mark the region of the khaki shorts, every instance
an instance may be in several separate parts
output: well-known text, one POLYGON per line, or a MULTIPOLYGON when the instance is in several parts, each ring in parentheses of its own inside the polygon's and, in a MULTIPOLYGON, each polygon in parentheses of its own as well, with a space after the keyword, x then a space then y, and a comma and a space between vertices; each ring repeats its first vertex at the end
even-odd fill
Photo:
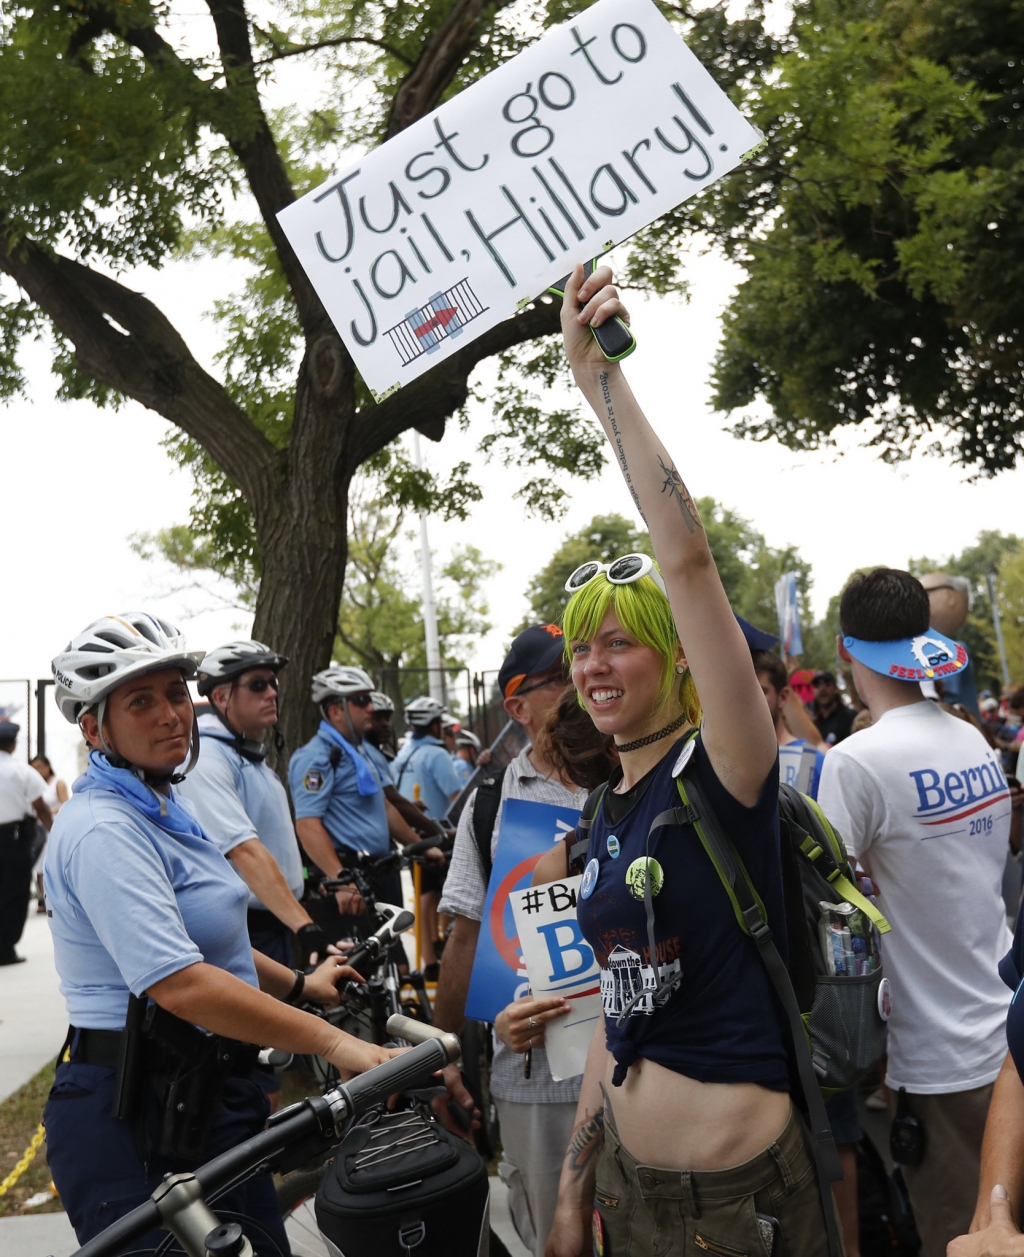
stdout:
POLYGON ((707 1172, 667 1170, 638 1163, 619 1142, 608 1107, 605 1111, 605 1139, 596 1170, 594 1253, 600 1257, 707 1257, 707 1253, 728 1257, 822 1257, 827 1253, 827 1237, 807 1126, 796 1109, 778 1139, 753 1159, 725 1171, 707 1172), (778 1236, 772 1249, 764 1242, 756 1216, 760 1214, 778 1220, 778 1236))

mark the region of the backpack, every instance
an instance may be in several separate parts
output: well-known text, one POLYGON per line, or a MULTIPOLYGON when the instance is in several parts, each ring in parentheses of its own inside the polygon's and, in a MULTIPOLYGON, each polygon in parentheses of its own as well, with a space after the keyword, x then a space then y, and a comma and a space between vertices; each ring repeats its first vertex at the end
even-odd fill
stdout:
POLYGON ((491 849, 491 840, 500 806, 503 777, 506 769, 503 769, 481 780, 476 789, 472 813, 473 829, 484 873, 485 884, 489 881, 492 866, 491 849))
MULTIPOLYGON (((823 949, 819 904, 851 905, 881 933, 890 931, 889 923, 858 889, 843 841, 816 802, 788 785, 780 784, 779 804, 783 885, 789 953, 788 968, 775 944, 762 902, 735 847, 723 829, 696 777, 692 753, 675 780, 681 804, 656 815, 650 830, 669 825, 692 825, 724 885, 740 929, 753 938, 786 1016, 799 1086, 806 1106, 826 1223, 830 1257, 840 1253, 830 1184, 844 1178, 825 1111, 822 1090, 835 1091, 852 1087, 885 1051, 885 1022, 881 1010, 885 989, 881 963, 860 977, 831 973, 823 949)), ((607 783, 588 796, 577 828, 581 839, 570 848, 570 872, 580 872, 588 860, 589 832, 607 789, 607 783)), ((645 903, 652 932, 651 878, 645 878, 645 903)))

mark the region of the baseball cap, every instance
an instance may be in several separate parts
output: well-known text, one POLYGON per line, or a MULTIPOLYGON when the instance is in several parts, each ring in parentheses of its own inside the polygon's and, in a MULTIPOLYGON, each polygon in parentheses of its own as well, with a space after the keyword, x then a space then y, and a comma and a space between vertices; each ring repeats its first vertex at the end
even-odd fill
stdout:
POLYGON ((514 639, 498 674, 498 686, 503 698, 511 697, 528 676, 547 672, 560 660, 564 651, 564 633, 558 624, 542 624, 528 627, 514 639))
POLYGON ((757 628, 734 612, 735 617, 743 633, 751 652, 764 651, 772 651, 779 643, 779 637, 757 628))
POLYGON ((820 680, 830 684, 836 684, 836 679, 833 673, 828 670, 816 670, 811 679, 812 684, 816 681, 820 680))
POLYGON ((0 744, 4 744, 16 741, 20 731, 20 725, 14 722, 6 720, 0 720, 0 744))
POLYGON ((897 679, 912 682, 930 681, 958 674, 968 666, 967 650, 960 644, 930 628, 926 633, 914 637, 892 641, 868 641, 849 636, 843 638, 844 645, 852 656, 872 671, 897 679))

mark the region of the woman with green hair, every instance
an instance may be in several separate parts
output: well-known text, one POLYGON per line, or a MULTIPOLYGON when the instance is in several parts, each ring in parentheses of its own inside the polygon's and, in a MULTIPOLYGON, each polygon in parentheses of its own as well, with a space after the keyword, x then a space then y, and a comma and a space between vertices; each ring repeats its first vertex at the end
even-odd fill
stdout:
MULTIPOLYGON (((785 1022, 754 941, 738 929, 729 898, 691 825, 665 822, 663 812, 681 805, 675 778, 692 756, 691 771, 746 864, 770 922, 784 922, 778 810, 777 741, 746 642, 722 587, 697 508, 671 456, 652 430, 617 365, 605 361, 589 329, 626 313, 605 266, 586 279, 579 266, 565 287, 562 322, 566 353, 577 384, 602 423, 638 511, 649 528, 658 566, 645 555, 626 555, 609 564, 586 563, 569 577, 564 629, 574 688, 599 731, 613 737, 621 761, 593 819, 578 907, 579 926, 600 961, 603 1013, 589 1051, 573 1136, 565 1159, 547 1257, 576 1257, 588 1250, 611 1257, 658 1253, 780 1254, 821 1257, 828 1245, 808 1130, 791 1101, 785 1022), (649 931, 644 889, 649 877, 654 919, 649 931)), ((539 865, 534 882, 566 876, 564 848, 558 847, 539 865)))

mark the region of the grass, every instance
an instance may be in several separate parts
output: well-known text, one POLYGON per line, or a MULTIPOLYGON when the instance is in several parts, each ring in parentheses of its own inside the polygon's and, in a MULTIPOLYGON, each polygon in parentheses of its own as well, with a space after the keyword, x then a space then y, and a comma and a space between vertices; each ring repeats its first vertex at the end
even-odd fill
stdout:
MULTIPOLYGON (((54 1077, 55 1062, 51 1062, 37 1073, 32 1079, 0 1104, 0 1181, 10 1173, 29 1145, 42 1117, 42 1111, 54 1077)), ((23 1202, 36 1193, 49 1190, 51 1181, 46 1159, 44 1143, 38 1150, 34 1159, 15 1186, 0 1198, 0 1217, 18 1213, 23 1202)), ((59 1198, 53 1197, 51 1201, 30 1212, 61 1212, 59 1198)))

